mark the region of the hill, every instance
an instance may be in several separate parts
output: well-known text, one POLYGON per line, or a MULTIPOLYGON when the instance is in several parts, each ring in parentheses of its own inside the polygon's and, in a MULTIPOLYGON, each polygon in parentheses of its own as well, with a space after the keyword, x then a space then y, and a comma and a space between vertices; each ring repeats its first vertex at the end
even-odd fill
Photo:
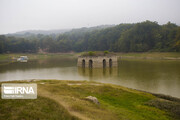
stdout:
POLYGON ((157 22, 146 21, 134 24, 120 24, 115 26, 113 25, 106 25, 94 27, 87 28, 73 29, 67 32, 60 34, 47 35, 41 34, 32 35, 30 34, 26 37, 12 36, 6 36, 0 35, 0 53, 15 52, 39 52, 39 50, 46 52, 50 52, 54 53, 59 52, 69 52, 73 51, 77 52, 88 51, 104 51, 106 50, 116 52, 153 52, 151 51, 160 52, 180 52, 180 27, 175 24, 169 22, 163 25, 159 25, 157 22))

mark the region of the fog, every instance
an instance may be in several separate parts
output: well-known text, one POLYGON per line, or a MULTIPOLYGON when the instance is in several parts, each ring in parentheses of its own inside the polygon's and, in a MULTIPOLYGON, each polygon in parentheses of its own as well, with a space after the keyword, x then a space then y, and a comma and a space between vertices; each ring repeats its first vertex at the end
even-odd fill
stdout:
POLYGON ((11 33, 24 30, 35 30, 64 29, 73 28, 88 27, 100 25, 110 24, 131 23, 141 22, 146 20, 155 21, 161 24, 164 24, 170 21, 179 25, 180 25, 180 0, 0 0, 0 34, 4 34, 11 33))

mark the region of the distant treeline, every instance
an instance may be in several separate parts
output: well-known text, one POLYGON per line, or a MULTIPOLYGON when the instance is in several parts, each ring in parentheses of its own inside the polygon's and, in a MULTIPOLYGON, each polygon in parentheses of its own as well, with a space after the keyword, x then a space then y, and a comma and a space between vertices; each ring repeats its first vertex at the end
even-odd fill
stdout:
POLYGON ((86 51, 102 51, 107 50, 115 52, 146 52, 150 51, 167 52, 180 52, 180 27, 176 25, 169 22, 163 25, 160 25, 156 22, 146 21, 141 23, 131 24, 121 24, 116 26, 112 26, 107 28, 97 29, 84 28, 80 29, 76 29, 66 33, 58 35, 42 35, 42 34, 27 36, 29 37, 24 37, 10 36, 0 35, 0 53, 19 53, 26 52, 35 53, 40 51, 49 52, 68 52, 73 51, 77 52, 86 51))

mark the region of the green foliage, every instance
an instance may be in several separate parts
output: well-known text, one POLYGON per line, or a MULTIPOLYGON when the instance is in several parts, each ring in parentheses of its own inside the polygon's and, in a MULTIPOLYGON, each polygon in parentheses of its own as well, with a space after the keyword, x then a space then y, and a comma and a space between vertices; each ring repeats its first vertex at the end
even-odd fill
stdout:
POLYGON ((44 35, 40 34, 36 35, 32 35, 24 37, 20 37, 8 36, 0 35, 0 53, 27 53, 27 52, 31 53, 35 53, 40 51, 43 52, 50 52, 54 53, 59 52, 69 52, 73 51, 77 52, 88 51, 104 51, 106 50, 116 52, 146 52, 150 51, 167 52, 180 52, 180 27, 176 25, 169 22, 164 25, 160 25, 156 22, 146 21, 141 23, 131 24, 122 24, 115 26, 96 29, 94 28, 89 28, 75 29, 69 32, 64 33, 57 36, 51 35, 44 35))
POLYGON ((93 51, 89 51, 88 54, 89 56, 93 56, 97 53, 93 51))
POLYGON ((114 53, 113 52, 105 51, 91 51, 87 52, 84 52, 80 55, 83 56, 101 56, 110 55, 114 55, 114 53))
POLYGON ((110 52, 108 51, 104 51, 104 54, 108 54, 110 52))
POLYGON ((177 32, 175 38, 175 42, 174 40, 175 44, 174 45, 175 51, 178 51, 179 53, 180 49, 180 26, 177 30, 177 32))

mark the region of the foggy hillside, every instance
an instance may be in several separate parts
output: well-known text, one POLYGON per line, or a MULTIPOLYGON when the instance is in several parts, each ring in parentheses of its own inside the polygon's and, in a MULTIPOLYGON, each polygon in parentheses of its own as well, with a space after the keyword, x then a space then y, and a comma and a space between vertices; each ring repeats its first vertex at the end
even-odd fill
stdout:
POLYGON ((39 34, 46 35, 57 35, 62 34, 68 32, 66 33, 71 32, 90 32, 94 30, 99 30, 115 26, 116 25, 101 25, 99 26, 89 27, 85 27, 73 29, 65 29, 49 30, 28 30, 16 32, 17 33, 6 34, 6 36, 11 36, 22 37, 26 37, 35 36, 39 34))

